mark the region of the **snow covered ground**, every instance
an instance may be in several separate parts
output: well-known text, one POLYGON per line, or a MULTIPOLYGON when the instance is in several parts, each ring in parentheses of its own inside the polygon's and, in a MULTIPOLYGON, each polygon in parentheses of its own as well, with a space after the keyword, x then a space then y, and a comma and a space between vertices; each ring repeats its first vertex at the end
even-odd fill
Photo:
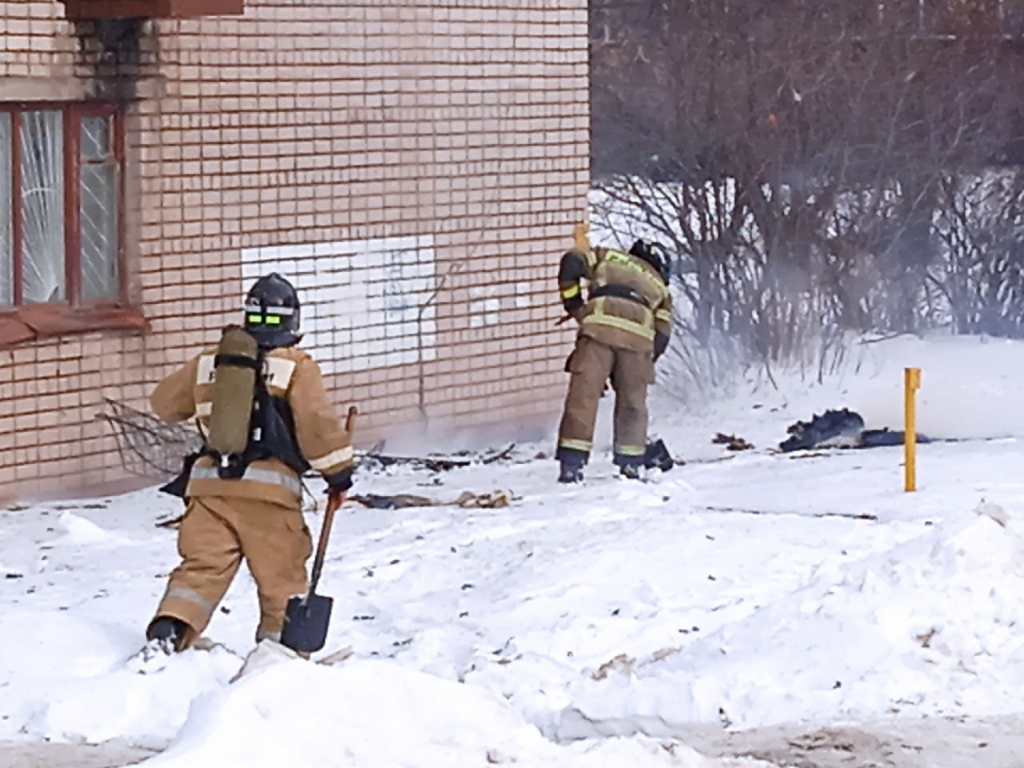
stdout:
MULTIPOLYGON (((230 682, 251 647, 257 612, 253 581, 241 573, 206 633, 218 646, 181 655, 162 673, 138 676, 125 666, 176 562, 174 532, 153 525, 180 512, 177 500, 149 490, 114 498, 0 510, 0 741, 99 743, 165 751, 146 765, 180 768, 233 765, 276 766, 683 766, 832 765, 796 760, 796 727, 807 749, 842 754, 860 724, 873 724, 864 749, 884 743, 916 760, 927 748, 950 754, 957 720, 976 724, 962 749, 1019 733, 1024 700, 1024 481, 1024 343, 963 339, 893 340, 863 346, 844 374, 817 385, 776 373, 779 390, 738 379, 732 397, 691 413, 656 395, 653 429, 686 464, 643 484, 618 480, 604 454, 591 463, 584 487, 559 487, 548 445, 519 446, 512 461, 436 474, 402 467, 357 475, 357 493, 412 493, 451 503, 463 491, 510 490, 515 500, 508 508, 476 509, 442 506, 384 511, 347 503, 336 522, 321 590, 336 599, 329 643, 319 658, 349 647, 354 655, 332 666, 288 659, 230 682), (918 493, 902 493, 902 448, 782 455, 770 453, 790 423, 830 407, 852 407, 873 427, 900 427, 903 366, 921 366, 920 431, 949 441, 920 446, 918 493), (737 433, 757 446, 734 454, 710 442, 716 432, 737 433), (742 733, 775 733, 789 759, 742 733), (904 734, 886 742, 878 728, 904 734)), ((948 765, 1015 765, 1019 739, 988 760, 975 756, 948 765)), ((315 534, 320 513, 309 512, 315 534)))

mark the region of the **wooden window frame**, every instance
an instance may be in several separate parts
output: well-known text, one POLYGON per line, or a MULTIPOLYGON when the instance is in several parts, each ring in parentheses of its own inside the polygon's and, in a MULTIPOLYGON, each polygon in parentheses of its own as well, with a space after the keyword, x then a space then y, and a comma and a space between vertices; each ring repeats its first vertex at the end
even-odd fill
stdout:
POLYGON ((11 120, 12 264, 13 306, 0 306, 0 348, 41 338, 108 329, 148 331, 148 324, 139 310, 131 308, 128 298, 128 268, 125 249, 125 133, 123 109, 117 104, 108 102, 2 102, 0 113, 10 115, 11 120), (24 304, 24 262, 21 211, 21 151, 20 130, 23 113, 36 111, 58 111, 62 114, 64 190, 64 261, 65 301, 24 304), (81 128, 83 119, 89 117, 106 117, 110 120, 112 153, 115 165, 117 237, 116 257, 118 281, 117 297, 88 301, 82 299, 82 262, 80 210, 81 202, 81 169, 86 163, 81 156, 81 128))

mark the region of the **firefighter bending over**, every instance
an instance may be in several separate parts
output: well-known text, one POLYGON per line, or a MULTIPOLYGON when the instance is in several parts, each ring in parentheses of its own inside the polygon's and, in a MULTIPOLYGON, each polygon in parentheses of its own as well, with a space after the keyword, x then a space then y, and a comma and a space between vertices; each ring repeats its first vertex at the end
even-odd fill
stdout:
POLYGON ((614 423, 614 461, 623 476, 638 479, 645 454, 648 417, 646 398, 648 385, 654 382, 654 363, 668 346, 671 326, 671 298, 668 290, 669 264, 661 246, 638 239, 627 253, 607 248, 583 246, 584 238, 577 236, 577 247, 563 255, 557 280, 565 309, 579 324, 576 345, 565 367, 571 376, 559 433, 557 455, 560 462, 559 482, 572 483, 583 480, 583 468, 589 459, 599 401, 609 379, 615 392, 614 423), (580 280, 586 280, 589 290, 586 302, 581 293, 580 280))
POLYGON ((172 573, 163 598, 146 632, 149 651, 169 653, 187 648, 206 627, 244 558, 257 584, 261 615, 255 640, 280 639, 288 599, 307 590, 306 561, 312 553, 311 536, 301 513, 301 474, 311 467, 326 478, 329 494, 343 493, 352 485, 353 449, 325 390, 317 362, 297 347, 301 306, 293 286, 275 272, 254 282, 244 305, 244 325, 225 328, 218 347, 207 349, 159 383, 151 397, 153 411, 169 423, 196 417, 205 445, 186 472, 184 494, 188 505, 179 529, 178 546, 182 561, 172 573))

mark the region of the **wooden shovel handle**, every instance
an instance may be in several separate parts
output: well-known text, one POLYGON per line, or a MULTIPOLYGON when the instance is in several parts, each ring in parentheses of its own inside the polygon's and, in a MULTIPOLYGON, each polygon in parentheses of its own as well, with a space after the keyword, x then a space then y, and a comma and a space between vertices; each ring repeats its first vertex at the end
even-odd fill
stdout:
MULTIPOLYGON (((318 584, 322 571, 331 530, 335 514, 344 502, 347 493, 343 492, 329 492, 315 557, 308 595, 313 595, 318 584)), ((351 435, 354 425, 357 412, 357 407, 353 405, 348 408, 345 423, 345 430, 351 435)))

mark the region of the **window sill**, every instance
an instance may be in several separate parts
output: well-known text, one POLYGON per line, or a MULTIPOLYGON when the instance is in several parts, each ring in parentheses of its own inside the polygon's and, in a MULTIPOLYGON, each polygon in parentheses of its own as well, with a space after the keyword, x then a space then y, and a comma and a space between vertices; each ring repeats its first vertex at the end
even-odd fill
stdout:
POLYGON ((64 0, 66 11, 66 17, 70 20, 135 17, 156 18, 183 18, 226 15, 240 15, 244 13, 244 0, 64 0))
POLYGON ((21 306, 9 311, 0 311, 0 349, 47 338, 106 330, 131 331, 142 334, 150 330, 149 323, 140 311, 132 307, 110 306, 74 307, 50 304, 21 306))

